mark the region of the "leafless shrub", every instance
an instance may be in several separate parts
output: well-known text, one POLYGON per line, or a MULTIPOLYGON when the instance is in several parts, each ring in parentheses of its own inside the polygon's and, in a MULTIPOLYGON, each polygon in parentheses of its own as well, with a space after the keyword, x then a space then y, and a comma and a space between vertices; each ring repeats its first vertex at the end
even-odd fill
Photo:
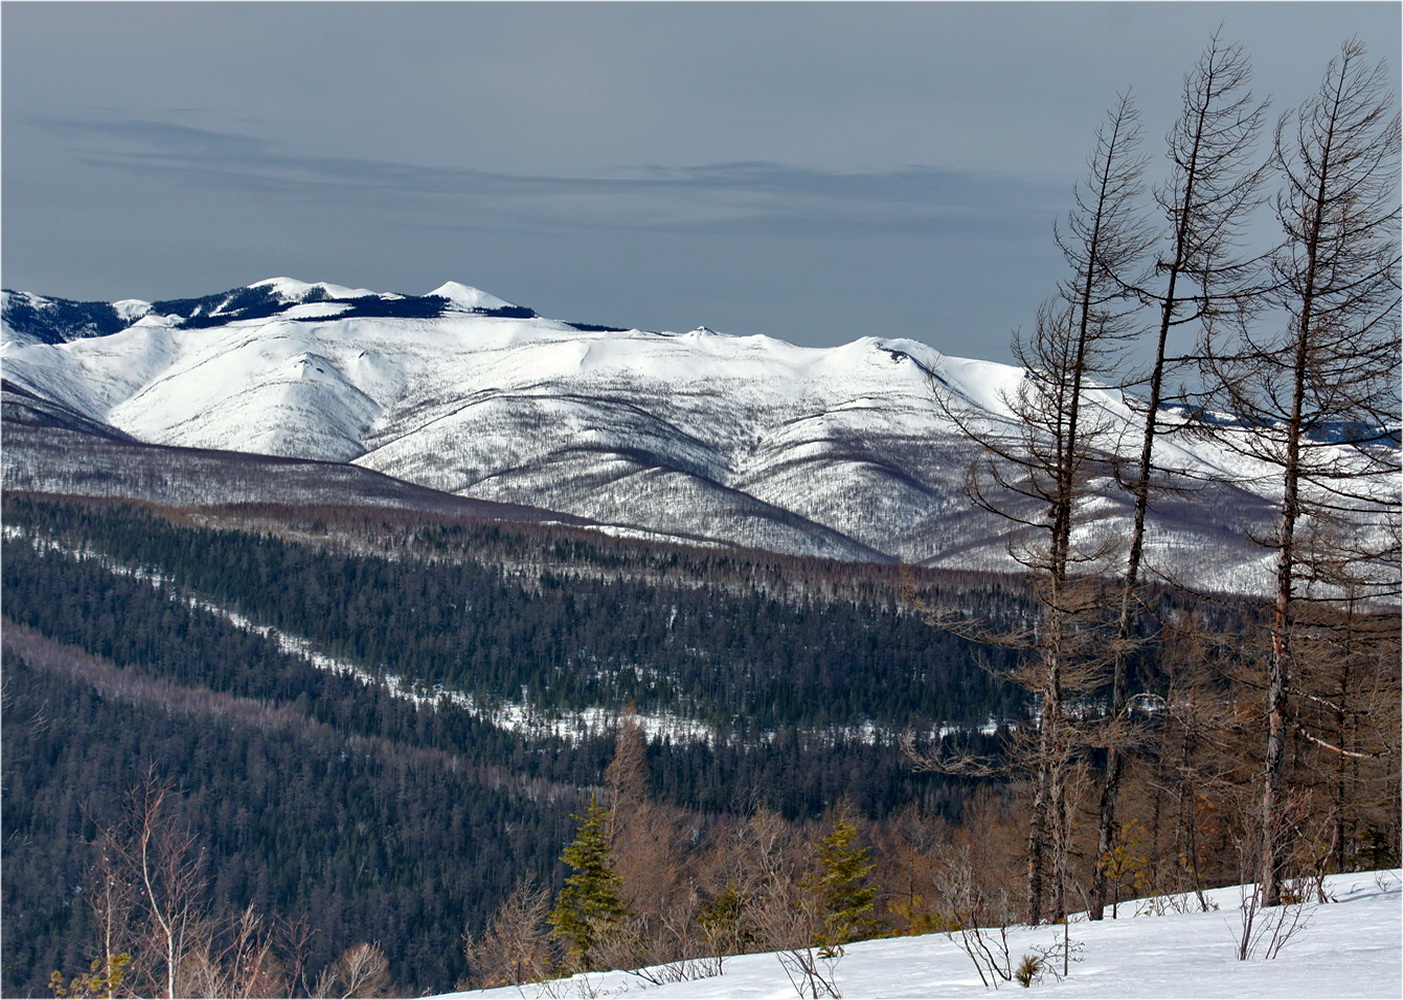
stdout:
POLYGON ((319 976, 313 992, 313 997, 339 999, 383 997, 388 995, 391 987, 387 958, 377 945, 363 942, 349 948, 319 976))
POLYGON ((539 883, 533 874, 520 879, 513 891, 495 912, 483 937, 477 940, 465 934, 465 952, 473 985, 482 988, 540 982, 547 979, 555 962, 555 951, 547 922, 551 901, 549 888, 539 883))

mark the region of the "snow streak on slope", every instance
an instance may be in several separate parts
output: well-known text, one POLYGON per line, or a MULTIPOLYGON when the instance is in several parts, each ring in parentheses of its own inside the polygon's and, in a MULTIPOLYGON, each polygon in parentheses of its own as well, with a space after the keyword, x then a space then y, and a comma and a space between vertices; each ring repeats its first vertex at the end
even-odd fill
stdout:
MULTIPOLYGON (((66 548, 51 539, 33 536, 10 524, 0 528, 0 535, 9 540, 21 539, 39 552, 79 561, 97 559, 108 573, 144 582, 176 601, 219 618, 238 629, 271 640, 284 653, 301 659, 317 669, 353 678, 362 685, 380 687, 392 697, 437 710, 445 707, 463 711, 498 728, 536 738, 552 737, 577 742, 617 730, 621 723, 620 713, 599 708, 546 714, 524 703, 506 702, 494 708, 485 708, 467 693, 424 683, 382 670, 376 671, 321 651, 309 640, 257 622, 239 612, 186 591, 157 574, 138 567, 120 565, 93 551, 66 548)), ((675 742, 713 742, 717 736, 707 724, 668 713, 654 715, 637 713, 632 716, 649 737, 669 738, 675 742)))
MULTIPOLYGON (((271 640, 283 653, 300 659, 316 669, 352 678, 363 685, 380 688, 392 697, 434 710, 461 710, 494 727, 535 739, 554 738, 576 743, 616 732, 624 720, 619 710, 596 705, 582 708, 544 710, 525 701, 495 700, 486 705, 464 691, 391 672, 380 665, 361 663, 332 655, 307 638, 254 620, 232 607, 218 603, 147 568, 119 563, 93 549, 67 547, 54 539, 7 523, 0 527, 0 535, 9 540, 21 540, 41 554, 73 560, 100 562, 106 572, 146 583, 166 597, 216 617, 238 629, 271 640)), ((691 743, 717 744, 721 738, 714 725, 670 712, 630 714, 649 738, 665 738, 676 744, 691 743)), ((879 728, 870 721, 861 726, 800 730, 801 738, 832 741, 889 742, 902 734, 879 728)), ((965 727, 947 723, 917 737, 929 740, 965 731, 965 727)), ((775 730, 760 730, 755 736, 761 743, 772 743, 783 735, 775 730)), ((978 730, 988 735, 996 731, 998 724, 992 719, 978 730)))

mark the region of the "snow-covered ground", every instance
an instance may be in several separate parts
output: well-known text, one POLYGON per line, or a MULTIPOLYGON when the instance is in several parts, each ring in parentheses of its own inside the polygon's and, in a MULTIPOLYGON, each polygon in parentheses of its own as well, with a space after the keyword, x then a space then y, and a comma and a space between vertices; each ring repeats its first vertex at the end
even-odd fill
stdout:
MULTIPOLYGON (((1295 927, 1274 959, 1265 958, 1272 928, 1265 918, 1281 911, 1257 914, 1260 938, 1254 958, 1239 962, 1237 955, 1242 926, 1241 893, 1237 887, 1208 893, 1217 910, 1133 915, 1147 904, 1121 904, 1120 919, 1098 922, 1074 921, 1069 928, 1074 960, 1065 980, 1047 974, 1028 993, 1068 998, 1397 998, 1403 995, 1403 909, 1403 871, 1333 875, 1325 884, 1331 903, 1285 908, 1295 927)), ((955 936, 930 935, 851 944, 832 972, 837 991, 845 998, 933 998, 984 996, 991 994, 955 936)), ((782 998, 799 996, 774 954, 757 954, 726 959, 722 976, 656 986, 633 974, 612 972, 541 985, 452 994, 456 998, 643 996, 650 998, 782 998)), ((1008 949, 1014 961, 1038 949, 1052 948, 1060 938, 1061 927, 1010 928, 1008 949)), ((999 982, 1000 991, 1021 989, 1016 982, 999 982)))

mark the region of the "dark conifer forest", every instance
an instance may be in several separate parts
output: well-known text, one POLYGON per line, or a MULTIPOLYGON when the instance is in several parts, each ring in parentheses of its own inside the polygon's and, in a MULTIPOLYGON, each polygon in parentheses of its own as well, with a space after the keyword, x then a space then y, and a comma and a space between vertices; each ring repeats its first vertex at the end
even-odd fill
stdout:
POLYGON ((4 511, 5 994, 46 994, 50 972, 87 968, 94 929, 82 896, 98 830, 118 824, 126 795, 153 772, 175 786, 174 806, 197 837, 214 911, 254 910, 313 928, 307 964, 321 968, 359 940, 374 940, 389 958, 397 990, 446 990, 465 975, 461 934, 476 931, 524 873, 560 879, 557 858, 591 789, 600 787, 622 713, 678 716, 711 728, 709 741, 657 733, 646 744, 648 794, 691 815, 697 840, 718 820, 767 808, 806 824, 843 801, 874 822, 911 807, 954 821, 974 781, 914 774, 897 737, 957 726, 970 744, 993 743, 978 727, 1017 719, 1021 703, 968 642, 931 629, 911 604, 948 586, 1002 616, 1021 612, 1015 587, 994 578, 954 580, 737 552, 654 548, 561 530, 435 519, 382 521, 363 513, 230 510, 198 513, 7 495, 4 511), (437 689, 463 693, 486 711, 514 702, 544 717, 592 708, 605 720, 572 738, 492 725, 484 716, 431 697, 437 689), (394 675, 423 695, 418 701, 357 677, 318 668, 248 625, 270 626, 374 677, 394 675))
MULTIPOLYGON (((623 920, 591 926, 590 966, 636 967, 810 941, 947 929, 970 919, 996 924, 1016 919, 1027 866, 1027 809, 1042 761, 1026 749, 1040 729, 1024 643, 987 639, 1036 634, 1035 591, 1011 578, 649 544, 562 527, 366 509, 256 506, 186 509, 8 492, 3 503, 4 994, 100 995, 132 972, 109 942, 147 903, 111 904, 113 888, 133 884, 112 859, 145 830, 177 848, 188 909, 200 917, 208 970, 261 941, 257 995, 419 994, 568 973, 574 946, 545 930, 545 910, 570 875, 566 847, 604 807, 623 920), (806 908, 842 871, 859 872, 827 911, 806 908)), ((1255 794, 1265 603, 1160 590, 1135 624, 1116 714, 1110 678, 1078 688, 1067 717, 1108 723, 1080 734, 1068 770, 1094 776, 1121 753, 1126 785, 1110 848, 1098 845, 1095 782, 1066 784, 1067 825, 1052 856, 1067 885, 1104 883, 1109 905, 1131 893, 1193 893, 1251 877, 1260 801, 1255 794)), ((1302 735, 1286 765, 1302 835, 1285 866, 1297 878, 1398 864, 1397 612, 1363 605, 1317 618, 1322 647, 1308 680, 1321 694, 1301 704, 1302 735)), ((164 994, 148 942, 124 989, 164 994)), ((231 980, 186 981, 186 995, 227 995, 231 980)))

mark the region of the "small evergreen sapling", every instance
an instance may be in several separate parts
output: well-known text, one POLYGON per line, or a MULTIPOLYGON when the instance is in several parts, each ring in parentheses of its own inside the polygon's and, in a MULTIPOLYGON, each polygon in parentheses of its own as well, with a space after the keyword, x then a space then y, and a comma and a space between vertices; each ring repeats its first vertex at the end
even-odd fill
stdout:
POLYGON ((109 998, 117 996, 123 982, 126 978, 131 956, 124 952, 102 959, 93 959, 89 973, 76 975, 66 983, 60 971, 53 971, 50 980, 50 988, 56 1000, 77 1000, 81 998, 109 998))
POLYGON ((807 888, 819 896, 825 925, 817 938, 821 958, 841 957, 845 943, 874 935, 879 929, 878 922, 869 916, 878 890, 866 881, 875 863, 870 860, 870 849, 852 846, 858 834, 856 826, 839 818, 832 833, 819 844, 817 869, 806 877, 807 888))
POLYGON ((746 953, 759 941, 759 932, 748 912, 753 902, 751 894, 742 889, 737 879, 732 878, 720 892, 703 905, 696 918, 696 923, 700 926, 707 951, 714 959, 718 973, 726 956, 746 953))
POLYGON ((1024 955, 1014 971, 1014 978, 1022 987, 1027 988, 1040 980, 1045 967, 1044 960, 1038 956, 1029 954, 1024 955))

